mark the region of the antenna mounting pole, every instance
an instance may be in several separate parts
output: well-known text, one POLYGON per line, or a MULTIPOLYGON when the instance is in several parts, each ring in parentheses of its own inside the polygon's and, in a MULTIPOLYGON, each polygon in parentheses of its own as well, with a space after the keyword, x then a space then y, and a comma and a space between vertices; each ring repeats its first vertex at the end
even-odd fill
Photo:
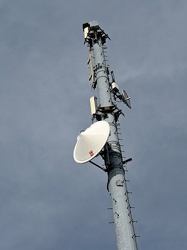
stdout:
POLYGON ((92 88, 97 89, 98 95, 98 101, 97 112, 95 116, 95 120, 104 120, 108 122, 110 126, 110 134, 106 143, 103 157, 108 175, 108 189, 111 195, 112 201, 114 221, 115 226, 118 250, 137 250, 137 246, 132 217, 125 177, 125 172, 123 166, 128 160, 124 161, 123 158, 118 136, 118 126, 117 122, 118 116, 116 115, 119 110, 115 101, 115 94, 112 88, 112 81, 114 81, 114 73, 109 71, 109 67, 106 58, 106 47, 105 45, 106 41, 109 37, 100 27, 98 21, 83 24, 84 40, 88 47, 89 53, 89 62, 91 73, 90 79, 92 88))

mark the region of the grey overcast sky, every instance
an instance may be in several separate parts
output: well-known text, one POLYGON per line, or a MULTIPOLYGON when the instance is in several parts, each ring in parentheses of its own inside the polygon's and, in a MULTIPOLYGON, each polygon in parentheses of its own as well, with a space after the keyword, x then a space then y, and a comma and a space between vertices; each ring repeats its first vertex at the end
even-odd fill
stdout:
POLYGON ((110 69, 114 71, 116 80, 121 89, 125 89, 131 97, 132 111, 123 106, 124 117, 119 118, 126 156, 134 159, 128 166, 129 190, 133 192, 130 198, 131 204, 137 208, 133 212, 133 218, 139 222, 135 225, 138 240, 139 250, 187 250, 187 244, 187 101, 187 1, 183 0, 115 0, 75 1, 55 0, 0 0, 0 171, 0 250, 74 250, 116 249, 114 226, 108 222, 113 221, 112 214, 107 208, 111 207, 110 197, 106 188, 107 176, 98 169, 88 164, 79 165, 74 162, 72 155, 77 136, 80 131, 91 125, 89 98, 96 93, 91 92, 88 80, 89 70, 86 65, 88 54, 83 42, 82 23, 98 20, 100 25, 111 38, 107 43, 110 69))

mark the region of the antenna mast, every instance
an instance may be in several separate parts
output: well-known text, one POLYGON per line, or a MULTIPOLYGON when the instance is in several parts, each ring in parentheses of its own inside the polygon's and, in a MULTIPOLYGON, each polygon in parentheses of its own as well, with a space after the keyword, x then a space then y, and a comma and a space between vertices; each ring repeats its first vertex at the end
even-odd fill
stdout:
MULTIPOLYGON (((105 44, 107 39, 110 39, 106 33, 100 27, 98 22, 94 21, 92 22, 83 24, 84 40, 88 47, 89 55, 88 63, 90 67, 91 73, 89 80, 91 81, 91 88, 96 89, 97 87, 98 94, 98 98, 94 97, 90 98, 91 111, 93 120, 100 121, 105 121, 109 124, 110 132, 106 143, 99 154, 103 158, 105 165, 104 171, 108 173, 108 182, 107 187, 112 199, 113 212, 115 228, 116 231, 117 245, 118 250, 137 250, 136 236, 134 230, 133 222, 126 183, 124 165, 125 164, 132 159, 123 160, 121 147, 119 142, 118 133, 119 126, 118 119, 122 111, 117 107, 116 100, 123 101, 131 109, 130 99, 124 90, 121 95, 118 86, 115 82, 114 73, 110 72, 106 57, 106 48, 105 44)), ((89 150, 90 158, 92 160, 94 152, 89 150)))

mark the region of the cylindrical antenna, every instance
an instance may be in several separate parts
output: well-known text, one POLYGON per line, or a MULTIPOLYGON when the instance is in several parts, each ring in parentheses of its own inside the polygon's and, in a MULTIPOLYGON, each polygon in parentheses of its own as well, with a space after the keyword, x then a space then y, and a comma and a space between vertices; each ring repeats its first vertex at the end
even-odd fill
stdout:
POLYGON ((96 87, 98 92, 97 105, 97 109, 95 117, 97 121, 103 120, 109 123, 110 129, 110 133, 106 143, 102 152, 102 156, 104 160, 107 174, 108 174, 108 189, 111 195, 112 201, 114 221, 116 233, 118 250, 137 250, 137 246, 132 217, 125 177, 125 172, 123 166, 128 160, 124 161, 118 136, 118 126, 117 122, 118 118, 121 113, 116 104, 115 98, 119 97, 112 87, 112 84, 115 80, 113 71, 110 74, 109 67, 106 62, 105 51, 106 47, 104 45, 108 36, 100 27, 97 21, 83 24, 83 28, 85 43, 87 43, 89 51, 89 60, 93 63, 90 63, 92 77, 89 79, 92 80, 91 86, 95 89, 96 87), (110 77, 111 75, 112 82, 110 82, 110 77))
POLYGON ((112 82, 115 82, 115 78, 114 73, 115 72, 111 71, 112 82))

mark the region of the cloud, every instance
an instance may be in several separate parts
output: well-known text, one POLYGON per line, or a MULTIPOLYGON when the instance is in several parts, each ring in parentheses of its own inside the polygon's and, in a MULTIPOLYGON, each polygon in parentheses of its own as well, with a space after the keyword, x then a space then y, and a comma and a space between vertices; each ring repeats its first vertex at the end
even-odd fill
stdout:
MULTIPOLYGON (((169 249, 173 248, 182 249, 186 246, 185 202, 186 192, 186 151, 186 67, 187 63, 186 50, 187 38, 185 30, 186 12, 186 1, 157 1, 152 3, 133 1, 121 1, 105 3, 104 1, 87 2, 41 1, 1 1, 0 56, 1 77, 0 90, 0 105, 1 119, 0 123, 1 193, 1 224, 0 228, 2 249, 81 249, 96 249, 103 248, 112 249, 116 247, 114 226, 108 222, 113 221, 112 214, 107 208, 112 206, 106 187, 107 175, 89 164, 79 165, 73 161, 72 154, 78 133, 91 125, 89 101, 90 96, 97 95, 97 91, 91 92, 88 80, 89 71, 86 64, 88 53, 83 43, 82 22, 98 20, 104 30, 108 33, 112 40, 107 42, 110 68, 115 71, 115 78, 121 89, 125 89, 131 97, 132 111, 121 105, 126 117, 120 117, 122 135, 126 157, 133 157, 133 162, 129 164, 127 176, 131 181, 128 185, 133 194, 130 198, 136 209, 133 213, 135 220, 139 220, 136 233, 142 237, 138 241, 142 249, 169 249)), ((96 159, 101 164, 102 160, 96 159)))

